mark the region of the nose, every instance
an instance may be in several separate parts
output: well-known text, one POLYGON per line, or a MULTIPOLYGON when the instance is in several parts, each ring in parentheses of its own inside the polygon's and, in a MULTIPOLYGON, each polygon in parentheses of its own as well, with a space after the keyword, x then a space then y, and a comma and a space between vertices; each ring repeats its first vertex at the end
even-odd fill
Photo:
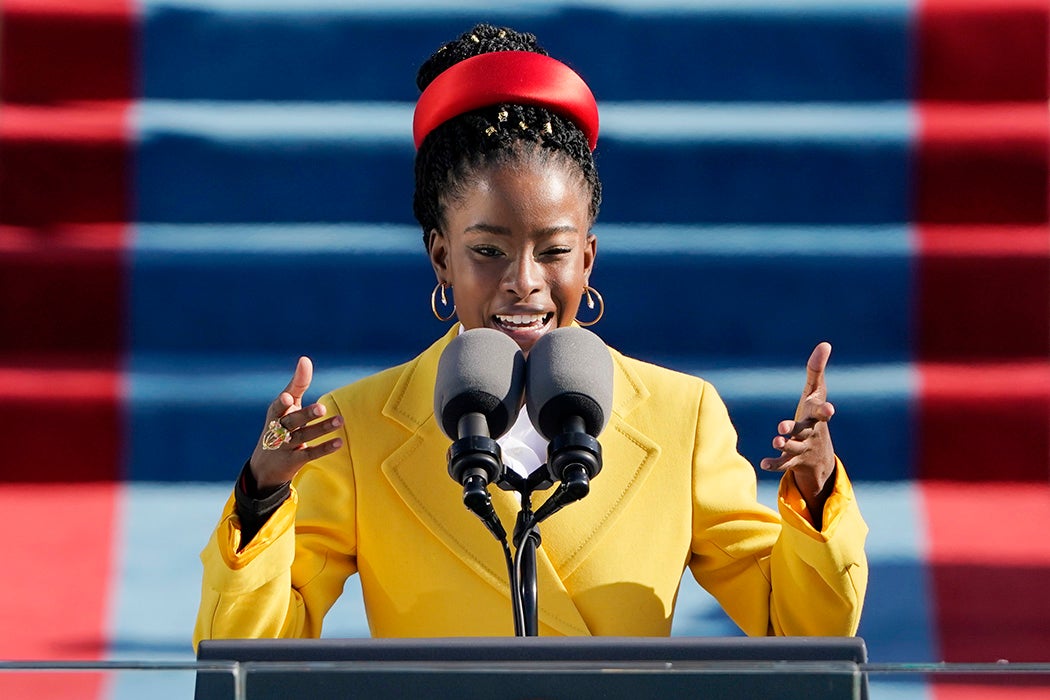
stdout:
POLYGON ((543 277, 540 263, 530 255, 522 255, 508 265, 504 280, 504 289, 512 293, 518 298, 524 300, 541 289, 543 277))

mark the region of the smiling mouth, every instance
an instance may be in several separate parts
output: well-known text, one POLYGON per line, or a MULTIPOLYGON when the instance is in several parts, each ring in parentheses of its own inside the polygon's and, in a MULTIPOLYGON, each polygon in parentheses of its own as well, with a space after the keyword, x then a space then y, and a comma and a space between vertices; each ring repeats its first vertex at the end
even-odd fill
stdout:
POLYGON ((548 313, 503 315, 497 314, 494 317, 496 324, 501 327, 510 330, 524 330, 539 329, 548 323, 553 318, 553 311, 548 313))

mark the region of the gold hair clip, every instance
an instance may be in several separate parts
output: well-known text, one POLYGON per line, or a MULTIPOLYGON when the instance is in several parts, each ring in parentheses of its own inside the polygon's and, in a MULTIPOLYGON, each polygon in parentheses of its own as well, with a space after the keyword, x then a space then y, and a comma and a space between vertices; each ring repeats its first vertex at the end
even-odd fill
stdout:
POLYGON ((506 110, 502 110, 498 112, 497 117, 499 122, 506 122, 509 116, 508 112, 506 110))
POLYGON ((505 38, 507 34, 506 31, 501 29, 498 34, 499 38, 505 38))
POLYGON ((543 131, 549 135, 553 135, 553 131, 551 122, 547 121, 544 125, 543 131))
POLYGON ((484 132, 486 136, 491 136, 495 134, 497 130, 495 126, 490 126, 486 128, 485 132, 484 132))
POLYGON ((471 40, 476 43, 480 43, 480 39, 474 34, 471 34, 470 37, 471 40))
POLYGON ((523 121, 519 121, 519 126, 523 131, 528 129, 529 128, 527 124, 523 121))

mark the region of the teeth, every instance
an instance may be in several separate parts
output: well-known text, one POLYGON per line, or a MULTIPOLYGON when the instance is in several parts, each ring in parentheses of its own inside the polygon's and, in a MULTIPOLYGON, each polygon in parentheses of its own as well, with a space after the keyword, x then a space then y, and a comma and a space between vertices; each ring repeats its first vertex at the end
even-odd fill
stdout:
POLYGON ((497 320, 502 324, 510 326, 530 326, 542 323, 546 317, 546 314, 531 314, 523 315, 496 315, 497 320))

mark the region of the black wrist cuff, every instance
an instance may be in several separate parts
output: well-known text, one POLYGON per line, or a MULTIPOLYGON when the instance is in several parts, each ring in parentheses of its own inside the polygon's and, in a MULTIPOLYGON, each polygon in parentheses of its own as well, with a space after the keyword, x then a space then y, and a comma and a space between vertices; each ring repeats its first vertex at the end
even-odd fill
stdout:
POLYGON ((287 482, 264 490, 259 488, 251 471, 249 462, 246 462, 237 480, 234 491, 236 513, 241 523, 241 550, 249 543, 270 518, 291 495, 291 483, 287 482))

